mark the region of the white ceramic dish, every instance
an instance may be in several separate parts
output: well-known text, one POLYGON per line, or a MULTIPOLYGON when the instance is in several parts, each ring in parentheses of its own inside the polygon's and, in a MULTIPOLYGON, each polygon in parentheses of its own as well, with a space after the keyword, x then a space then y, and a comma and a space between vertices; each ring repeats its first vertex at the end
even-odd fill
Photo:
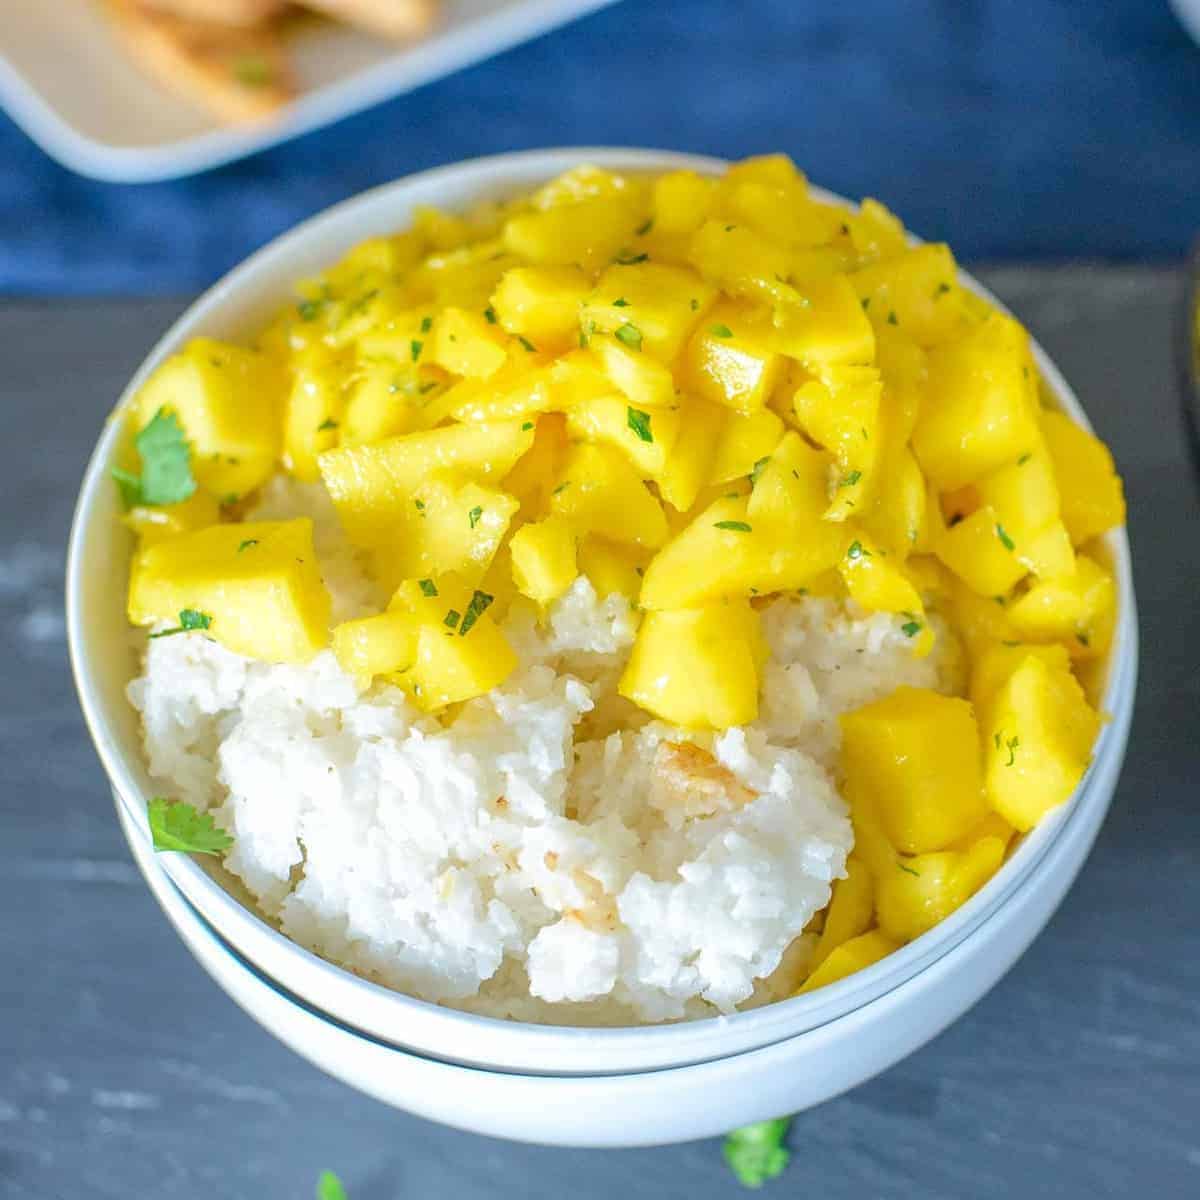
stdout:
POLYGON ((295 101, 274 123, 236 128, 216 122, 205 110, 159 86, 129 58, 94 0, 55 0, 47 5, 8 0, 0 18, 0 101, 15 121, 49 154, 78 173, 113 182, 146 182, 183 176, 212 168, 315 129, 461 69, 610 3, 615 0, 442 0, 439 21, 428 35, 409 43, 391 43, 332 23, 299 32, 293 45, 301 91, 295 101))
MULTIPOLYGON (((1103 704, 1115 717, 1100 736, 1093 766, 1073 800, 1041 824, 978 895, 929 933, 873 967, 825 990, 731 1017, 661 1027, 591 1030, 536 1026, 469 1016, 392 992, 332 966, 287 940, 240 901, 220 871, 185 856, 165 856, 162 867, 191 904, 240 954, 288 990, 344 1024, 420 1054, 491 1069, 558 1075, 637 1072, 723 1059, 817 1030, 928 976, 943 958, 961 947, 977 972, 989 972, 977 955, 984 927, 999 919, 1030 889, 1058 889, 1061 879, 1047 877, 1044 865, 1073 820, 1086 821, 1094 831, 1106 809, 1123 751, 1136 677, 1136 624, 1128 545, 1123 532, 1115 532, 1108 541, 1120 588, 1120 614, 1103 704)), ((645 170, 682 165, 715 172, 720 162, 645 151, 570 149, 497 157, 433 171, 376 190, 329 210, 259 252, 200 299, 161 340, 130 384, 122 404, 160 360, 197 334, 237 337, 266 317, 287 297, 293 280, 312 274, 363 238, 404 227, 415 204, 450 206, 526 188, 584 160, 623 169, 645 170)), ((135 665, 124 614, 124 566, 130 551, 130 537, 117 520, 117 497, 107 473, 119 433, 114 421, 100 440, 83 483, 69 552, 67 605, 70 648, 83 708, 102 760, 128 819, 145 833, 147 799, 153 792, 142 761, 136 717, 123 695, 135 665)), ((1073 418, 1085 419, 1071 391, 1039 347, 1035 349, 1043 375, 1073 418)))
POLYGON ((879 1073, 925 1043, 985 994, 1027 947, 1052 914, 1080 869, 1101 823, 1118 776, 1131 710, 1128 702, 1114 715, 1113 736, 1089 774, 1089 783, 1030 879, 977 929, 918 976, 836 1020, 768 1047, 692 1066, 637 1074, 551 1077, 480 1070, 410 1054, 356 1032, 289 995, 239 957, 190 906, 162 868, 175 856, 155 855, 145 832, 117 798, 117 812, 138 864, 169 919, 200 964, 243 1009, 295 1051, 336 1078, 384 1102, 426 1118, 486 1135, 546 1144, 609 1147, 648 1145, 713 1136, 742 1124, 812 1107, 879 1073))

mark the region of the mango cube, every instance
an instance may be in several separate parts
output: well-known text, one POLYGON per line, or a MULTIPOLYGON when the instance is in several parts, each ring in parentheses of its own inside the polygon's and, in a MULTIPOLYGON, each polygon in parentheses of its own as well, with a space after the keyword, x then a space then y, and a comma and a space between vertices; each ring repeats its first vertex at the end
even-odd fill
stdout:
POLYGON ((551 495, 551 509, 571 523, 580 533, 593 533, 617 542, 630 543, 652 549, 662 545, 667 540, 667 522, 660 503, 648 489, 635 469, 623 455, 609 447, 585 443, 569 447, 562 470, 562 479, 551 495))
MULTIPOLYGON (((387 360, 375 360, 360 367, 357 379, 346 400, 340 427, 340 444, 349 445, 367 444, 407 432, 412 426, 424 384, 419 377, 397 364, 387 360)), ((424 390, 433 391, 435 383, 424 390)))
POLYGON ((506 338, 503 332, 481 314, 450 305, 439 314, 434 325, 431 359, 435 364, 454 375, 486 379, 494 375, 507 361, 506 338))
POLYGON ((643 218, 643 211, 637 201, 619 194, 598 196, 541 210, 523 212, 513 216, 505 224, 502 235, 505 247, 514 254, 536 265, 579 265, 586 269, 611 260, 632 237, 635 229, 643 218))
POLYGON ((871 871, 866 862, 852 854, 846 860, 846 876, 834 882, 830 904, 826 910, 823 928, 809 964, 811 971, 815 971, 833 951, 846 942, 861 935, 869 929, 874 915, 874 885, 871 871))
POLYGON ((537 603, 544 605, 556 599, 568 590, 578 574, 576 538, 571 526, 561 517, 551 516, 542 521, 524 525, 514 535, 510 543, 513 577, 518 590, 537 603))
POLYGON ((852 538, 838 563, 838 569, 850 597, 866 611, 882 611, 900 614, 905 618, 900 629, 912 640, 914 653, 922 656, 931 650, 933 640, 920 595, 897 561, 888 556, 861 531, 853 530, 849 532, 852 538))
POLYGON ((176 626, 184 609, 210 617, 203 633, 236 653, 270 663, 306 663, 329 643, 330 598, 322 580, 313 545, 312 520, 301 518, 289 521, 218 524, 151 545, 134 557, 127 611, 133 625, 149 625, 164 621, 176 626))
POLYGON ((790 268, 790 254, 787 247, 762 236, 747 226, 709 218, 693 234, 688 252, 689 263, 706 278, 715 282, 732 295, 773 303, 796 296, 795 290, 780 281, 786 278, 790 268))
POLYGON ((704 399, 744 412, 751 412, 764 407, 781 377, 785 360, 773 348, 774 330, 768 318, 729 301, 719 303, 706 315, 689 342, 681 366, 681 374, 690 390, 704 399))
POLYGON ((690 510, 713 473, 713 466, 726 424, 726 411, 720 406, 692 398, 681 408, 679 430, 669 454, 656 478, 661 497, 679 513, 690 510))
POLYGON ((875 326, 894 325, 924 347, 947 341, 962 333, 966 327, 963 293, 957 281, 957 268, 949 246, 931 243, 909 249, 864 267, 850 275, 849 279, 867 315, 875 326))
POLYGON ((1057 479, 1061 499, 1062 517, 1074 546, 1082 545, 1109 529, 1122 524, 1125 518, 1125 505, 1122 485, 1109 450, 1100 440, 1062 413, 1046 409, 1041 415, 1042 430, 1057 479))
POLYGON ((1093 658, 1102 656, 1110 646, 1116 614, 1116 586, 1111 573, 1095 560, 1081 553, 1075 558, 1075 572, 1050 581, 1039 581, 1009 606, 1008 619, 1021 635, 1035 641, 1061 640, 1074 658, 1093 658))
POLYGON ((631 403, 640 408, 668 407, 676 403, 676 390, 671 371, 662 363, 642 351, 641 332, 631 324, 627 323, 617 328, 613 336, 596 334, 589 337, 588 344, 597 364, 615 390, 626 396, 631 403))
POLYGON ((802 304, 784 304, 777 309, 775 317, 775 347, 782 353, 806 366, 869 363, 874 355, 875 337, 870 323, 864 314, 855 292, 845 276, 838 275, 806 284, 802 304))
MULTIPOLYGON (((377 676, 410 668, 416 657, 418 628, 407 614, 393 612, 385 612, 371 616, 350 620, 335 626, 332 637, 332 648, 341 669, 367 683, 377 676)), ((432 580, 425 580, 426 587, 436 587, 432 580)))
POLYGON ((808 977, 796 994, 800 995, 837 982, 876 963, 899 948, 899 944, 880 930, 871 930, 847 941, 835 948, 808 977))
POLYGON ((510 333, 523 336, 543 350, 564 348, 574 342, 578 335, 580 306, 592 288, 587 275, 577 267, 566 265, 546 267, 515 267, 505 273, 492 297, 491 307, 501 326, 510 333))
POLYGON ((578 569, 588 578, 600 600, 614 594, 623 595, 631 604, 635 602, 641 586, 642 572, 641 556, 630 547, 617 545, 594 536, 587 536, 578 547, 578 569))
POLYGON ((935 539, 933 549, 942 562, 979 594, 991 596, 1003 596, 1028 573, 1016 552, 1016 543, 990 506, 984 506, 938 534, 935 539))
POLYGON ((1070 657, 1066 646, 1057 643, 1035 644, 1008 641, 988 645, 980 649, 973 659, 969 687, 969 696, 981 725, 987 725, 996 696, 1018 666, 1029 656, 1040 658, 1052 670, 1070 671, 1070 657))
POLYGON ((783 421, 769 408, 747 413, 735 412, 726 414, 707 481, 712 484, 719 484, 749 476, 761 460, 770 456, 778 445, 784 433, 783 421))
POLYGON ((342 370, 339 358, 320 342, 295 356, 292 368, 292 385, 286 403, 283 430, 283 464, 295 478, 311 483, 319 477, 317 455, 338 445, 340 424, 343 415, 342 370))
POLYGON ((567 416, 567 430, 573 437, 603 443, 617 449, 625 455, 643 478, 657 478, 662 475, 673 447, 679 435, 683 419, 679 409, 637 409, 623 396, 614 395, 581 401, 570 410, 567 416))
POLYGON ((654 229, 665 234, 690 234, 695 232, 707 217, 716 185, 715 181, 700 176, 693 171, 679 170, 662 175, 655 182, 653 190, 654 229))
POLYGON ((759 665, 763 647, 758 615, 744 599, 697 608, 647 613, 643 619, 631 656, 618 686, 621 694, 665 721, 684 728, 727 728, 753 722, 758 712, 759 665))
POLYGON ((123 515, 123 523, 138 535, 140 549, 162 541, 215 524, 220 521, 220 505, 210 493, 197 489, 188 499, 171 505, 136 505, 123 515))
POLYGON ((983 794, 979 757, 979 732, 971 705, 964 700, 905 686, 879 701, 842 716, 842 767, 849 795, 869 794, 878 807, 879 818, 891 844, 905 853, 916 854, 941 849, 962 836, 985 815, 987 807, 983 794))

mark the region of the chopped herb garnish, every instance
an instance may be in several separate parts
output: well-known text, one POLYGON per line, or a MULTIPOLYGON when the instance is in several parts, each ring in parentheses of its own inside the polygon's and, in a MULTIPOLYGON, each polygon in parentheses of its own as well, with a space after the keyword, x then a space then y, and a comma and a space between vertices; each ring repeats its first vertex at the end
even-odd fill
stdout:
POLYGON ((181 633, 208 629, 211 625, 213 619, 210 614, 194 609, 181 609, 179 613, 179 625, 159 632, 150 634, 150 638, 159 638, 181 633))
POLYGON ((443 620, 443 624, 448 628, 452 629, 456 629, 461 618, 461 614, 456 609, 450 609, 447 613, 443 620))
POLYGON ((337 429, 339 425, 338 421, 337 421, 332 418, 326 418, 317 428, 317 432, 323 432, 337 429))
POLYGON ((613 307, 617 307, 621 308, 629 306, 629 301, 622 297, 619 297, 612 302, 613 307))
POLYGON ((226 507, 230 507, 238 504, 241 498, 238 493, 229 493, 220 499, 220 504, 226 507))
POLYGON ((435 583, 429 578, 419 580, 419 586, 422 593, 427 597, 437 597, 439 593, 435 583))
POLYGON ((477 528, 476 527, 483 514, 483 508, 477 505, 470 510, 468 514, 470 526, 471 529, 477 528))
POLYGON ((528 431, 534 429, 534 423, 531 421, 527 421, 522 424, 521 429, 523 431, 528 431))
POLYGON ((422 318, 420 325, 420 332, 424 333, 428 333, 432 327, 432 316, 427 315, 422 318))
POLYGON ((714 523, 714 527, 724 530, 748 533, 752 531, 751 525, 745 522, 736 520, 725 520, 714 523))
POLYGON ((724 339, 733 338, 733 331, 727 325, 720 323, 710 325, 710 331, 713 336, 724 339))
POLYGON ((414 499, 414 504, 418 512, 424 514, 425 510, 425 503, 420 499, 414 499))
POLYGON ((865 310, 869 309, 870 300, 870 296, 862 298, 861 303, 861 307, 865 310))
POLYGON ((733 224, 729 224, 724 227, 724 231, 729 232, 733 231, 737 226, 733 224))
POLYGON ((653 226, 653 218, 648 218, 643 224, 639 226, 635 232, 637 236, 641 236, 647 234, 653 226))
POLYGON ((847 551, 847 558, 852 561, 856 561, 862 558, 871 557, 871 552, 863 547, 859 539, 852 542, 847 551))
POLYGON ((1017 461, 1017 465, 1025 465, 1032 457, 1032 453, 1026 452, 1019 457, 1017 461))
POLYGON ((920 877, 920 872, 912 868, 897 860, 896 866, 902 871, 916 877, 920 877))
POLYGON ((118 467, 112 467, 110 473, 112 477, 118 486, 123 505, 127 508, 131 508, 137 505, 141 499, 141 481, 138 475, 118 467))
POLYGON ((1019 737, 1015 735, 1005 741, 1005 746, 1009 752, 1009 757, 1004 766, 1011 767, 1015 762, 1015 751, 1020 745, 1019 737))
POLYGON ((901 625, 901 630, 907 637, 911 638, 917 635, 922 630, 922 624, 914 618, 901 625))
POLYGON ((223 829, 216 825, 212 815, 197 810, 190 804, 168 800, 164 797, 153 797, 149 803, 147 813, 154 849, 158 851, 177 851, 218 855, 233 846, 233 838, 223 829))
POLYGON ((526 351, 532 353, 536 352, 536 346, 523 336, 518 335, 517 341, 518 340, 526 351))
POLYGON ((784 1144, 790 1124, 790 1118, 785 1117, 751 1124, 731 1132, 723 1143, 723 1155, 727 1164, 740 1183, 747 1188, 757 1189, 783 1172, 790 1159, 790 1153, 784 1144))
POLYGON ((839 481, 838 488, 851 487, 857 484, 861 478, 861 471, 855 470, 850 472, 839 481))
POLYGON ((126 504, 168 505, 185 501, 195 492, 196 486, 190 463, 190 450, 183 428, 175 414, 160 408, 135 439, 135 446, 141 459, 142 471, 140 477, 117 468, 112 473, 126 504))
POLYGON ((887 323, 891 325, 898 325, 898 319, 896 313, 893 311, 889 311, 887 318, 887 323))
POLYGON ((1007 550, 1011 552, 1015 549, 1015 543, 999 522, 995 527, 996 535, 1007 550))
POLYGON ((423 342, 414 338, 410 343, 410 349, 411 359, 414 363, 419 359, 423 349, 423 342))
POLYGON ((633 349, 640 351, 642 348, 643 336, 640 330, 632 323, 626 322, 617 329, 614 335, 619 341, 633 349))
POLYGON ((1090 646, 1090 638, 1085 632, 1076 632, 1076 639, 1082 646, 1086 647, 1090 646))
POLYGON ((493 602, 494 596, 478 590, 475 590, 469 603, 461 625, 459 629, 460 636, 465 636, 493 602))
POLYGON ((935 298, 937 298, 951 291, 951 288, 949 284, 945 282, 940 282, 935 291, 935 298))
POLYGON ((553 489, 552 495, 556 496, 570 486, 570 480, 566 480, 553 489))
POLYGON ((238 553, 240 553, 251 547, 255 546, 259 543, 258 539, 246 539, 241 542, 238 547, 238 553))
POLYGON ((749 481, 752 487, 756 485, 763 471, 771 459, 769 455, 757 460, 748 476, 749 481))
POLYGON ((324 1171, 319 1178, 316 1191, 316 1200, 348 1200, 348 1195, 341 1181, 336 1174, 330 1171, 324 1171))
POLYGON ((690 299, 690 307, 693 312, 698 310, 699 306, 699 300, 694 297, 690 299))
POLYGON ((627 424, 640 440, 647 443, 653 443, 654 439, 651 429, 651 415, 647 412, 629 406, 627 410, 627 424))
POLYGON ((325 299, 307 299, 297 304, 297 310, 302 320, 307 321, 315 320, 321 313, 326 303, 325 299))
POLYGON ((484 311, 483 315, 489 324, 494 325, 497 323, 497 317, 492 306, 489 305, 484 311))
POLYGON ((614 260, 618 265, 634 265, 646 261, 649 257, 647 253, 630 254, 627 250, 616 256, 614 260))

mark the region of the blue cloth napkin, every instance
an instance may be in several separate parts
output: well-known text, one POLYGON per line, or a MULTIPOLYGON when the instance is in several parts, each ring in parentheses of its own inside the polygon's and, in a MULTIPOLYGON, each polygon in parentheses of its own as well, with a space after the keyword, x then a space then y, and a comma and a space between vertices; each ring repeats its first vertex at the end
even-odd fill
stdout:
POLYGON ((1200 56, 1162 0, 860 0, 842 5, 800 0, 628 0, 485 63, 297 141, 212 173, 172 183, 131 186, 91 183, 55 165, 0 116, 0 293, 172 293, 205 286, 254 249, 303 218, 361 189, 433 165, 504 150, 561 144, 646 145, 737 156, 776 149, 791 153, 814 180, 852 196, 878 194, 924 236, 951 241, 963 258, 1160 258, 1181 256, 1200 223, 1200 56))

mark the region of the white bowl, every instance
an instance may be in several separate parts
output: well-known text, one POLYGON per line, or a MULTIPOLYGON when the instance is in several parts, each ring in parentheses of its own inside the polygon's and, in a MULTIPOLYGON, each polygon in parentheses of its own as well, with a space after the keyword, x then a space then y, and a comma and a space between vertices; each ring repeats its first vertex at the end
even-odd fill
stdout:
MULTIPOLYGON (((890 995, 921 995, 943 960, 971 963, 972 978, 994 978, 984 930, 1009 921, 1031 894, 1061 896, 1083 858, 1051 859, 1072 823, 1084 822, 1090 839, 1108 807, 1126 739, 1137 671, 1136 619, 1128 544, 1123 530, 1106 538, 1118 582, 1120 611, 1102 701, 1113 719, 1098 739, 1093 765, 1072 799, 1027 836, 994 878, 952 917, 881 962, 821 991, 734 1016, 666 1026, 619 1029, 578 1029, 532 1025, 467 1015, 390 991, 325 962, 284 937, 242 900, 241 888, 218 867, 183 855, 164 855, 161 867, 197 912, 255 967, 338 1022, 419 1054, 491 1069, 553 1075, 639 1072, 722 1059, 817 1031, 890 995)), ((290 296, 294 281, 317 272, 362 239, 403 228, 416 205, 433 204, 450 208, 528 188, 583 160, 627 171, 684 166, 713 173, 725 165, 718 161, 651 151, 568 149, 499 156, 432 171, 379 188, 331 209, 264 248, 199 299, 159 341, 118 402, 123 405, 160 361, 198 334, 237 338, 272 314, 290 296)), ((137 719, 123 692, 136 667, 124 612, 124 587, 132 536, 119 524, 117 496, 108 474, 120 434, 112 420, 95 450, 83 482, 71 537, 67 575, 68 644, 84 714, 112 785, 128 819, 145 834, 147 800, 154 790, 143 763, 137 719)), ((1034 345, 1038 366, 1064 409, 1076 420, 1088 424, 1069 387, 1041 349, 1034 345)), ((1028 942, 1053 909, 1033 906, 1039 921, 1025 930, 1028 942)), ((966 285, 995 300, 964 275, 966 285)), ((982 992, 963 1000, 959 1013, 982 992)))

